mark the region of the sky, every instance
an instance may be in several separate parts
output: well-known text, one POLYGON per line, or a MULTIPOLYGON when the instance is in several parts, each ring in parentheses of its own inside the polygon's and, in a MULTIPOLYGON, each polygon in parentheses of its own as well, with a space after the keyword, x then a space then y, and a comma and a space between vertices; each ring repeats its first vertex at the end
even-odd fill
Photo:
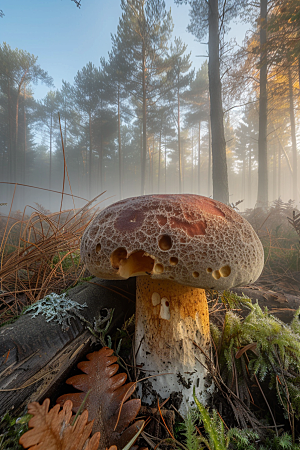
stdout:
MULTIPOLYGON (((0 43, 5 42, 13 48, 18 48, 26 51, 38 57, 38 64, 53 78, 55 89, 60 89, 62 80, 72 83, 77 72, 90 61, 97 67, 101 56, 107 58, 111 45, 111 34, 115 34, 121 13, 120 0, 81 0, 82 5, 80 9, 70 0, 0 0, 0 7, 5 15, 0 21, 0 43)), ((195 56, 207 54, 207 46, 196 42, 193 36, 186 31, 189 21, 189 7, 186 5, 176 6, 173 0, 165 0, 167 9, 171 8, 174 26, 173 36, 180 36, 188 46, 193 64, 196 69, 200 67, 205 58, 195 56)), ((236 37, 240 43, 244 36, 245 24, 233 24, 229 37, 236 37)), ((43 85, 33 86, 35 98, 40 99, 45 96, 49 88, 43 85)))

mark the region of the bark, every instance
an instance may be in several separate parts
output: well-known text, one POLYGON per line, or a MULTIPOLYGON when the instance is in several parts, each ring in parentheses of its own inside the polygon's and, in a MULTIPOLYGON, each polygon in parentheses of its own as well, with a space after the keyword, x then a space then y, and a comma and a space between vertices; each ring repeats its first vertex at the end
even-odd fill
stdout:
POLYGON ((16 182, 15 157, 15 148, 13 144, 13 133, 11 109, 11 100, 10 85, 10 81, 8 78, 8 94, 7 92, 8 100, 8 127, 9 131, 8 142, 8 157, 9 165, 10 181, 12 182, 16 182))
POLYGON ((89 167, 88 172, 89 178, 89 182, 88 186, 89 186, 88 190, 89 194, 89 199, 91 199, 92 192, 91 194, 92 188, 92 125, 91 112, 89 112, 89 154, 89 167))
POLYGON ((121 128, 120 109, 120 86, 118 86, 118 144, 119 164, 119 198, 122 199, 123 197, 123 191, 122 193, 123 185, 123 165, 122 156, 121 137, 121 128))
POLYGON ((165 144, 164 161, 164 172, 165 178, 164 182, 165 180, 164 192, 167 193, 167 146, 166 137, 165 140, 165 144))
POLYGON ((155 141, 154 136, 153 134, 152 147, 152 152, 150 146, 149 147, 149 184, 150 192, 152 195, 153 191, 153 177, 154 169, 153 171, 154 161, 154 147, 155 141))
POLYGON ((201 172, 201 168, 200 164, 201 162, 200 158, 201 154, 201 121, 199 121, 199 125, 198 140, 198 194, 200 194, 200 190, 201 172))
POLYGON ((243 154, 243 167, 242 174, 243 172, 242 179, 242 197, 244 200, 245 196, 245 191, 246 185, 245 187, 246 181, 246 156, 244 152, 243 154))
POLYGON ((300 95, 300 55, 298 58, 298 77, 299 91, 299 97, 300 95))
MULTIPOLYGON (((41 401, 52 394, 56 399, 60 393, 57 388, 67 377, 70 371, 85 354, 90 351, 94 337, 86 328, 86 323, 80 318, 71 319, 70 326, 66 331, 62 331, 61 325, 46 321, 42 314, 33 319, 30 314, 24 314, 12 325, 7 325, 1 328, 0 337, 0 343, 1 353, 4 357, 0 370, 0 390, 1 394, 0 411, 0 416, 13 408, 15 415, 20 414, 28 403, 34 401, 41 401)), ((103 308, 115 308, 110 330, 120 327, 134 312, 135 303, 129 299, 135 299, 135 278, 124 281, 105 281, 96 278, 70 290, 69 295, 71 299, 81 304, 85 303, 89 306, 81 310, 80 314, 93 325, 95 319, 99 317, 103 308)))
MULTIPOLYGON (((159 154, 158 171, 158 193, 160 193, 160 185, 161 169, 161 155, 162 147, 161 143, 162 137, 162 132, 160 128, 159 145, 159 154)), ((161 122, 161 126, 162 128, 162 124, 161 122)))
POLYGON ((260 5, 260 84, 259 111, 259 126, 258 149, 258 186, 257 205, 266 208, 268 205, 268 172, 267 149, 267 53, 266 49, 267 35, 267 0, 261 0, 260 5))
POLYGON ((221 88, 220 67, 219 44, 219 21, 218 0, 209 0, 209 82, 210 104, 211 131, 212 135, 212 165, 213 187, 213 198, 217 200, 229 204, 228 178, 226 155, 226 145, 224 131, 221 88))
POLYGON ((278 183, 278 198, 282 197, 281 196, 281 147, 279 141, 278 142, 278 183))
MULTIPOLYGON (((51 185, 52 171, 52 139, 53 121, 53 114, 51 110, 50 121, 50 157, 49 174, 49 189, 51 189, 51 185)), ((49 193, 50 195, 50 192, 49 193)))
POLYGON ((24 112, 23 110, 24 118, 24 157, 23 162, 24 162, 22 170, 23 172, 23 183, 26 184, 26 163, 27 145, 27 139, 26 120, 26 111, 25 107, 26 97, 26 87, 24 87, 24 112))
MULTIPOLYGON (((244 295, 252 300, 252 304, 257 302, 263 311, 266 306, 269 312, 273 315, 277 317, 285 323, 290 323, 293 319, 295 313, 300 306, 300 300, 299 296, 286 293, 279 293, 269 289, 262 287, 257 287, 255 286, 251 287, 243 287, 231 289, 235 293, 240 296, 244 295)), ((241 306, 242 311, 242 315, 245 317, 249 313, 249 309, 245 307, 241 306)))
POLYGON ((252 168, 251 151, 251 146, 249 149, 248 167, 248 205, 249 208, 252 207, 252 168))
POLYGON ((212 195, 211 194, 211 174, 212 176, 211 170, 212 166, 211 162, 212 156, 212 151, 211 132, 211 126, 210 117, 209 119, 208 128, 209 126, 208 132, 209 136, 208 151, 208 196, 212 195))
MULTIPOLYGON (((181 146, 180 127, 180 105, 179 86, 178 89, 177 93, 178 99, 178 147, 179 175, 179 192, 181 195, 183 186, 182 187, 183 182, 182 163, 181 146)), ((178 80, 178 85, 179 83, 179 78, 178 80)))
POLYGON ((143 114, 142 119, 143 119, 142 146, 141 172, 141 195, 145 195, 146 168, 146 164, 147 142, 147 133, 146 135, 147 130, 146 126, 147 120, 147 109, 146 86, 146 53, 145 44, 143 40, 142 53, 142 81, 143 99, 142 106, 143 110, 143 114))
POLYGON ((298 200, 297 177, 298 168, 297 155, 296 132, 295 124, 294 105, 293 88, 293 84, 291 71, 290 67, 288 71, 289 87, 289 111, 290 119, 291 133, 292 147, 293 175, 292 179, 293 193, 293 198, 298 205, 298 200))
POLYGON ((273 200, 277 199, 276 198, 277 188, 276 183, 277 185, 277 173, 276 154, 276 148, 277 147, 273 146, 272 151, 272 166, 273 170, 272 175, 273 189, 272 187, 273 200))
POLYGON ((193 192, 194 182, 194 147, 193 136, 194 138, 193 133, 193 126, 192 129, 192 155, 191 172, 191 191, 193 194, 194 190, 193 192))

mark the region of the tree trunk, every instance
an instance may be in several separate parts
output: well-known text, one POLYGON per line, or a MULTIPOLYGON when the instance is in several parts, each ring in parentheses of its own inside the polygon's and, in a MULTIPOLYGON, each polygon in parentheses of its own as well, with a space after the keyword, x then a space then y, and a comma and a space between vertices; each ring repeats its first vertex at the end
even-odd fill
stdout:
POLYGON ((118 84, 118 143, 119 163, 119 198, 122 199, 123 197, 123 191, 122 193, 123 185, 123 164, 122 157, 121 138, 121 129, 120 110, 120 87, 118 84))
MULTIPOLYGON (((49 145, 50 143, 50 157, 49 174, 49 189, 51 189, 51 185, 52 171, 52 137, 53 119, 53 114, 51 110, 50 117, 50 140, 49 145)), ((49 193, 50 195, 50 192, 49 193)))
POLYGON ((149 157, 151 153, 150 164, 150 193, 153 194, 153 184, 154 166, 154 150, 155 138, 153 134, 152 151, 152 153, 149 146, 149 157))
POLYGON ((211 172, 212 166, 211 162, 212 156, 212 151, 211 132, 211 122, 209 117, 208 128, 208 140, 209 138, 208 147, 208 198, 211 194, 211 188, 212 170, 211 172))
POLYGON ((272 169, 273 167, 272 178, 273 185, 272 192, 272 200, 275 200, 276 198, 276 191, 277 173, 276 154, 276 146, 273 145, 272 150, 272 169))
MULTIPOLYGON (((181 195, 182 191, 183 176, 182 171, 182 161, 181 148, 180 125, 180 104, 179 89, 179 85, 178 87, 177 95, 178 97, 178 148, 179 174, 179 192, 181 195)), ((178 80, 178 86, 179 84, 179 78, 178 80)))
MULTIPOLYGON (((91 194, 92 186, 92 127, 91 112, 89 112, 89 155, 88 173, 89 177, 88 191, 89 193, 89 201, 91 198, 92 192, 91 194)), ((99 162, 101 165, 100 158, 100 154, 99 157, 99 162)))
POLYGON ((201 172, 200 162, 201 151, 200 153, 201 147, 201 121, 199 121, 199 125, 198 140, 198 193, 200 196, 200 190, 201 172))
POLYGON ((142 150, 141 173, 141 195, 145 195, 146 168, 146 164, 147 142, 147 137, 146 133, 147 131, 146 127, 147 119, 147 109, 146 86, 146 54, 145 43, 143 40, 142 53, 142 79, 143 101, 143 112, 142 116, 143 124, 143 141, 142 150))
POLYGON ((277 181, 278 187, 278 198, 282 197, 281 196, 281 147, 279 141, 278 142, 278 183, 277 181))
POLYGON ((229 204, 229 199, 228 180, 226 154, 226 145, 224 133, 223 114, 221 88, 220 67, 219 44, 219 21, 218 0, 209 0, 209 82, 210 104, 211 129, 212 137, 212 164, 213 186, 213 198, 217 200, 229 204))
POLYGON ((164 179, 165 183, 165 193, 167 193, 167 147, 166 136, 165 138, 165 156, 164 167, 165 181, 164 179))
POLYGON ((267 6, 268 0, 261 0, 260 4, 260 80, 259 114, 259 126, 258 149, 258 183, 257 206, 266 208, 268 205, 268 172, 267 149, 267 53, 266 49, 267 35, 267 6))
POLYGON ((291 71, 290 66, 288 71, 289 87, 289 106, 290 122, 291 130, 292 150, 293 172, 293 179, 292 177, 293 183, 292 182, 293 190, 293 198, 297 206, 298 204, 298 200, 297 177, 298 167, 297 154, 296 133, 295 126, 295 122, 293 98, 293 84, 291 71))
POLYGON ((23 169, 22 167, 23 175, 23 183, 26 184, 26 162, 27 144, 27 134, 26 125, 27 127, 26 120, 26 111, 25 107, 26 97, 26 88, 24 85, 24 112, 23 110, 24 118, 24 148, 23 169))
POLYGON ((8 81, 8 127, 9 131, 8 142, 8 158, 9 164, 10 182, 16 182, 15 160, 15 147, 13 143, 13 136, 12 119, 12 115, 11 111, 12 107, 11 103, 10 82, 9 78, 8 81))
POLYGON ((161 148, 162 132, 162 122, 161 125, 159 140, 159 154, 158 171, 158 195, 160 192, 160 185, 161 169, 161 148))
POLYGON ((251 151, 251 147, 249 148, 248 167, 248 207, 251 208, 252 206, 252 168, 251 151))
POLYGON ((194 180, 194 153, 193 136, 193 126, 192 129, 192 143, 191 147, 192 147, 191 167, 191 191, 193 194, 194 180))
POLYGON ((242 196, 243 200, 245 198, 246 182, 246 156, 244 152, 243 155, 243 160, 242 181, 242 196))

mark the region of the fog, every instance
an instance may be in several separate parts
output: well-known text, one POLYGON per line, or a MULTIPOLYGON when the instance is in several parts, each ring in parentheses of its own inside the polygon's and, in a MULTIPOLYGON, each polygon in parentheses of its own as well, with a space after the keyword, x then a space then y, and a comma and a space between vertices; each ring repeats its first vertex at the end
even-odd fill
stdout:
MULTIPOLYGON (((0 57, 0 215, 8 215, 10 210, 30 213, 35 209, 52 212, 81 207, 94 198, 103 193, 94 203, 100 208, 126 197, 160 193, 192 193, 212 197, 218 180, 214 172, 220 157, 216 143, 210 100, 212 94, 208 60, 207 33, 197 27, 197 19, 189 5, 176 7, 171 0, 167 2, 149 0, 143 10, 145 22, 144 41, 140 40, 132 10, 126 2, 112 2, 104 14, 115 14, 115 22, 109 21, 111 29, 105 28, 105 47, 96 47, 90 60, 90 44, 81 43, 79 62, 76 68, 76 54, 72 61, 72 70, 60 64, 47 68, 47 41, 30 29, 35 45, 25 39, 21 25, 15 29, 11 43, 2 32, 0 57), (185 31, 189 24, 191 33, 185 31)), ((237 204, 241 212, 256 205, 258 200, 259 138, 261 131, 261 109, 259 32, 257 21, 259 10, 252 10, 247 19, 237 9, 220 32, 220 56, 218 60, 222 90, 223 127, 226 144, 226 165, 230 204, 237 204)), ((277 199, 298 201, 299 95, 299 68, 297 56, 290 52, 288 56, 281 54, 280 59, 267 62, 267 118, 265 152, 268 160, 259 177, 266 179, 268 206, 277 199)), ((84 19, 80 33, 96 41, 94 24, 87 23, 84 0, 80 9, 70 0, 55 3, 56 15, 60 10, 67 28, 73 28, 72 20, 84 19)), ((8 3, 4 2, 1 23, 13 21, 8 3)), ((35 21, 45 20, 46 8, 35 11, 35 21)), ((90 21, 94 13, 99 15, 99 4, 89 4, 90 21)), ((282 45, 270 31, 271 48, 282 45)), ((104 26, 106 18, 97 16, 99 27, 104 26)))

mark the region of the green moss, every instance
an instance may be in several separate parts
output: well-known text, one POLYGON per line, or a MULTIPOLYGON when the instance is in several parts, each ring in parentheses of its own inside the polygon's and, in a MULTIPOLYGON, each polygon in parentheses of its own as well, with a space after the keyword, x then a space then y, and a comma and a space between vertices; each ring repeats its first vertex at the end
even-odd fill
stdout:
POLYGON ((22 435, 28 430, 28 423, 32 415, 28 414, 18 418, 13 418, 8 412, 0 419, 0 450, 20 450, 24 448, 19 444, 19 440, 22 435))

